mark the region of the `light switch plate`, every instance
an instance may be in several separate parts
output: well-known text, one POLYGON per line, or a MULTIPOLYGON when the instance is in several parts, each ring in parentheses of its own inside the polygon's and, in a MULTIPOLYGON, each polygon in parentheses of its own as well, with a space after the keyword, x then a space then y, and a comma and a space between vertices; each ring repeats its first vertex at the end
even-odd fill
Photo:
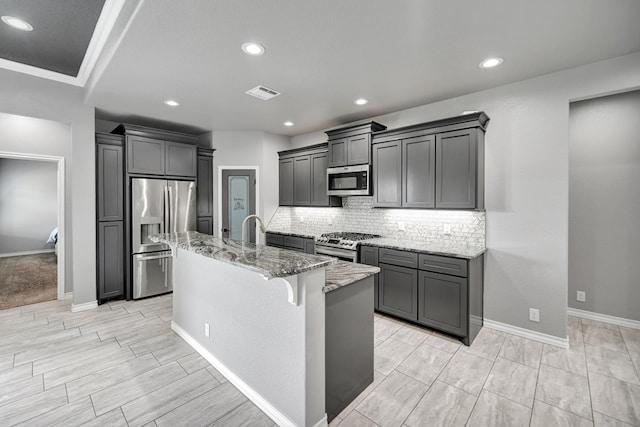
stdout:
POLYGON ((534 308, 530 308, 529 311, 529 320, 535 322, 540 322, 539 314, 539 310, 534 308))
POLYGON ((586 293, 583 291, 577 291, 577 293, 576 300, 579 302, 586 302, 586 293))

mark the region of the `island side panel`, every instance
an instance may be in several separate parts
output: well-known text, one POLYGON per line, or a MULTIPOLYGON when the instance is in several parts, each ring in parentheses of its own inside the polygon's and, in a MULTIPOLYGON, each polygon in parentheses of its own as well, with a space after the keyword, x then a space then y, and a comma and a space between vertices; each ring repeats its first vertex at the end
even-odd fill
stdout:
POLYGON ((324 268, 313 270, 287 279, 298 284, 300 291, 300 304, 296 306, 288 302, 287 286, 283 279, 267 280, 257 273, 178 248, 174 264, 174 325, 185 332, 223 366, 222 371, 227 370, 250 387, 253 393, 240 389, 280 425, 326 425, 324 402, 325 351, 324 346, 324 324, 324 268), (210 338, 205 337, 205 323, 210 324, 210 338), (264 406, 264 401, 277 410, 275 414, 264 406))

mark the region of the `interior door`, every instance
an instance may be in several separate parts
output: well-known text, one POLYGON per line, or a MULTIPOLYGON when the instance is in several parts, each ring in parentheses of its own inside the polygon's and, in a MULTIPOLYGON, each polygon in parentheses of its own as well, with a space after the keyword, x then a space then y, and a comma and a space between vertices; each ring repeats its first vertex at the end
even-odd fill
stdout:
MULTIPOLYGON (((255 190, 256 182, 254 169, 223 169, 222 172, 222 237, 229 238, 235 240, 241 240, 242 236, 241 224, 248 215, 255 214, 255 190)), ((247 222, 249 241, 255 244, 255 220, 251 220, 247 222)))

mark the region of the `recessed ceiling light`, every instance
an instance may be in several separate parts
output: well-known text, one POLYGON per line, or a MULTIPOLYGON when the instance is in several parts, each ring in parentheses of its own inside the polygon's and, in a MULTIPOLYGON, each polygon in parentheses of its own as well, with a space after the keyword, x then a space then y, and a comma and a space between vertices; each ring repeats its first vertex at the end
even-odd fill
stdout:
POLYGON ((294 125, 294 123, 290 121, 287 121, 283 123, 284 125, 285 126, 289 127, 294 125))
POLYGON ((361 98, 356 100, 353 102, 357 105, 364 105, 368 103, 368 100, 363 98, 361 98))
POLYGON ((32 31, 33 27, 28 23, 27 22, 15 17, 7 16, 2 16, 1 19, 3 22, 10 26, 23 31, 32 31))
POLYGON ((246 53, 250 55, 257 56, 259 56, 265 53, 265 47, 257 43, 251 42, 247 42, 242 45, 242 50, 246 53))
POLYGON ((492 68, 497 66, 503 63, 505 59, 498 57, 494 57, 496 58, 489 58, 481 62, 479 65, 480 68, 492 68))
POLYGON ((164 101, 165 104, 172 107, 176 107, 180 105, 180 103, 176 101, 171 99, 168 99, 164 101))

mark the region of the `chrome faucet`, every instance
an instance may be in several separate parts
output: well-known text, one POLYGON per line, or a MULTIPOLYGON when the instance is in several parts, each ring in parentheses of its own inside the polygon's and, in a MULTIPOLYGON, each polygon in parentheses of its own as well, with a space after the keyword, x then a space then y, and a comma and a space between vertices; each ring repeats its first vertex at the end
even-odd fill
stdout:
POLYGON ((255 218, 260 224, 260 228, 263 233, 266 233, 266 229, 263 222, 259 216, 255 214, 253 214, 248 216, 243 220, 241 228, 242 228, 242 234, 241 241, 245 243, 246 237, 246 222, 251 218, 255 218))

